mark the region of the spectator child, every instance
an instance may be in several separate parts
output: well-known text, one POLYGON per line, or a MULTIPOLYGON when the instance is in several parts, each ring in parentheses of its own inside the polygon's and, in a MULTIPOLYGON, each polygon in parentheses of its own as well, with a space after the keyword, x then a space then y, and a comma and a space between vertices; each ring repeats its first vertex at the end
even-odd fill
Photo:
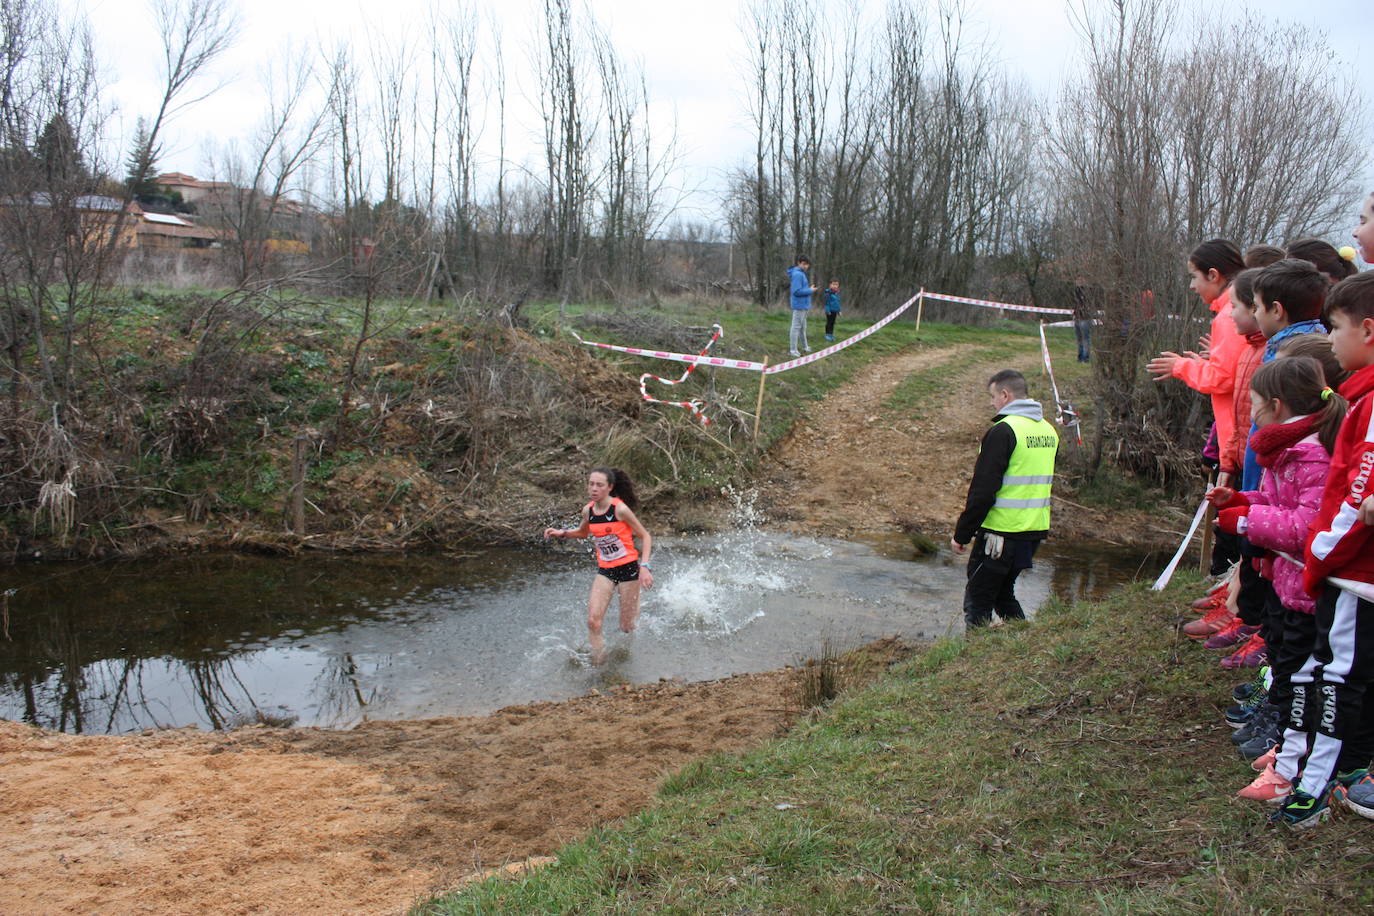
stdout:
POLYGON ((1244 263, 1247 268, 1263 268, 1287 256, 1285 250, 1277 246, 1264 244, 1257 244, 1246 249, 1243 256, 1244 263))
MULTIPOLYGON (((1230 285, 1233 277, 1245 268, 1239 248, 1227 240, 1213 239, 1198 246, 1191 254, 1187 263, 1191 279, 1190 286, 1215 314, 1204 346, 1208 351, 1206 358, 1190 350, 1182 354, 1166 350, 1148 363, 1147 369, 1157 382, 1176 377, 1195 390, 1210 396, 1218 449, 1230 441, 1234 426, 1235 368, 1245 340, 1236 332, 1230 313, 1230 285)), ((1227 569, 1236 558, 1225 541, 1218 539, 1212 558, 1212 567, 1215 573, 1227 569)), ((1208 625, 1217 624, 1217 630, 1226 624, 1214 616, 1208 625)))
MULTIPOLYGON (((1218 486, 1244 488, 1242 470, 1251 427, 1249 390, 1251 378, 1261 362, 1265 340, 1256 323, 1253 302, 1253 281, 1260 272, 1258 268, 1248 268, 1233 279, 1231 315, 1237 331, 1244 337, 1246 345, 1237 361, 1234 413, 1235 422, 1231 439, 1219 449, 1219 465, 1218 486)), ((1227 648, 1246 641, 1258 631, 1263 621, 1263 605, 1250 601, 1243 605, 1239 604, 1240 570, 1235 569, 1226 594, 1235 593, 1234 610, 1218 602, 1204 618, 1185 625, 1183 631, 1187 635, 1206 639, 1205 647, 1210 649, 1227 648)), ((1239 556, 1239 538, 1223 531, 1217 537, 1234 541, 1224 549, 1229 556, 1239 556)))
POLYGON ((1287 257, 1305 260, 1314 265, 1332 284, 1354 275, 1357 271, 1353 263, 1342 256, 1335 247, 1322 240, 1314 238, 1305 238, 1292 243, 1288 246, 1287 257))
POLYGON ((837 279, 831 279, 824 295, 824 309, 826 318, 825 331, 825 339, 832 342, 835 340, 834 329, 837 318, 841 312, 840 283, 837 279))
POLYGON ((1219 443, 1229 443, 1234 425, 1234 385, 1236 364, 1245 341, 1236 331, 1230 313, 1230 285, 1233 277, 1244 268, 1241 254, 1234 244, 1225 240, 1213 239, 1197 247, 1188 260, 1188 270, 1192 277, 1190 286, 1214 312, 1210 332, 1210 349, 1206 359, 1191 350, 1181 354, 1166 350, 1148 363, 1147 368, 1157 381, 1178 378, 1196 391, 1210 395, 1219 443))
MULTIPOLYGON (((1207 496, 1219 509, 1218 524, 1224 531, 1246 536, 1251 544, 1266 551, 1259 573, 1272 584, 1265 616, 1265 636, 1272 680, 1266 706, 1256 713, 1275 723, 1256 735, 1256 758, 1278 739, 1278 724, 1287 713, 1292 694, 1290 680, 1312 651, 1315 636, 1314 603, 1303 587, 1301 553, 1310 521, 1316 516, 1330 463, 1330 452, 1345 413, 1345 402, 1328 387, 1319 361, 1306 357, 1289 357, 1264 364, 1254 373, 1248 397, 1257 430, 1250 440, 1264 471, 1258 490, 1246 491, 1217 486, 1207 496)), ((1278 773, 1271 763, 1252 784, 1239 792, 1241 797, 1277 803, 1292 790, 1291 774, 1278 773)))
MULTIPOLYGON (((1263 268, 1254 279, 1255 320, 1266 341, 1262 363, 1272 362, 1283 342, 1301 334, 1325 332, 1319 316, 1329 286, 1323 274, 1310 262, 1289 257, 1263 268)), ((1254 625, 1255 619, 1262 619, 1272 603, 1270 583, 1258 575, 1251 563, 1242 562, 1239 567, 1239 591, 1236 596, 1237 614, 1246 625, 1254 625)), ((1267 654, 1266 633, 1256 632, 1231 655, 1221 661, 1224 668, 1253 667, 1262 664, 1267 654)), ((1260 482, 1260 467, 1254 450, 1246 448, 1240 489, 1257 490, 1260 482)), ((1231 624, 1225 617, 1209 614, 1211 626, 1221 629, 1231 624)), ((1251 549, 1242 539, 1240 546, 1241 557, 1255 558, 1262 552, 1251 549)))
POLYGON ((1335 799, 1362 816, 1374 817, 1374 781, 1367 768, 1374 750, 1374 702, 1365 702, 1374 672, 1374 542, 1365 509, 1374 475, 1374 397, 1374 273, 1365 273, 1335 284, 1324 308, 1333 351, 1341 366, 1352 373, 1340 389, 1350 406, 1332 449, 1331 466, 1316 519, 1311 524, 1304 557, 1304 587, 1316 599, 1314 651, 1291 679, 1293 695, 1276 771, 1297 783, 1272 820, 1297 829, 1321 822, 1335 799))

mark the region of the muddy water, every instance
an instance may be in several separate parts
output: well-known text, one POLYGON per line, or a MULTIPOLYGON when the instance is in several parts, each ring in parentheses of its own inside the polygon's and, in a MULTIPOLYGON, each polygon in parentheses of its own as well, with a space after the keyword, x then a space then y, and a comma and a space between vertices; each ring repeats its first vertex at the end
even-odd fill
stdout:
MULTIPOLYGON (((915 639, 938 637, 962 628, 963 561, 946 554, 915 560, 900 536, 860 542, 805 538, 746 529, 721 535, 659 539, 655 552, 656 587, 645 595, 639 631, 628 636, 614 631, 615 607, 607 617, 609 660, 598 668, 588 663, 584 614, 594 566, 582 543, 457 557, 330 557, 283 560, 232 555, 133 563, 10 570, 0 576, 0 589, 15 589, 9 601, 8 640, 0 638, 0 716, 69 732, 120 733, 155 726, 227 727, 257 721, 346 728, 365 720, 482 714, 515 703, 564 698, 611 686, 670 678, 696 680, 778 667, 818 653, 823 642, 842 649, 893 633, 915 639)), ((1135 576, 1157 572, 1161 558, 1050 541, 1017 586, 1026 608, 1037 608, 1048 595, 1096 596, 1135 576)))

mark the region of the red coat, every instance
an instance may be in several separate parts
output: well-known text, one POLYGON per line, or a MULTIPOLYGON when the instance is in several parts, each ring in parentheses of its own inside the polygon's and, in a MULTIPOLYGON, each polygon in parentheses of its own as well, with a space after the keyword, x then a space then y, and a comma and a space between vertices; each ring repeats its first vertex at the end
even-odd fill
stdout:
POLYGON ((1363 500, 1374 492, 1374 406, 1374 365, 1360 368, 1341 385, 1340 392, 1351 405, 1339 432, 1319 512, 1312 523, 1306 549, 1304 584, 1310 595, 1318 596, 1326 578, 1332 577, 1374 584, 1374 528, 1359 521, 1357 515, 1363 500))

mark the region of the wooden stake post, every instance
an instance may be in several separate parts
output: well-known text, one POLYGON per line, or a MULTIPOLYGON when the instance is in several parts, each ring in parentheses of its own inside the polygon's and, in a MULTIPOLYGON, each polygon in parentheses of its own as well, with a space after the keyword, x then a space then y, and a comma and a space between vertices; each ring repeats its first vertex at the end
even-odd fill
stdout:
POLYGON ((305 533, 304 502, 304 489, 306 464, 305 453, 308 438, 299 435, 294 442, 294 452, 292 464, 292 526, 294 534, 302 538, 305 533))
POLYGON ((921 326, 923 312, 924 292, 923 286, 918 293, 917 302, 917 313, 915 330, 919 333, 921 326))
MULTIPOLYGON (((1199 569, 1201 574, 1205 576, 1210 573, 1210 563, 1213 546, 1213 524, 1216 508, 1209 502, 1204 514, 1202 529, 1200 562, 1199 569)), ((1208 473, 1208 489, 1210 490, 1216 481, 1213 471, 1208 473)))

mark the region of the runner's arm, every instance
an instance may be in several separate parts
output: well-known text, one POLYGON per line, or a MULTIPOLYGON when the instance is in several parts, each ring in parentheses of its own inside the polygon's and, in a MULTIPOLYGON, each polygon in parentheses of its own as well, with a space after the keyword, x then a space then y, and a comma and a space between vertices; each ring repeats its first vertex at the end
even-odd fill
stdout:
POLYGON ((589 507, 584 507, 581 514, 581 521, 579 527, 572 529, 564 529, 548 528, 545 532, 545 538, 564 539, 574 539, 585 538, 590 534, 589 521, 589 507))
POLYGON ((653 576, 650 566, 650 559, 652 551, 652 537, 633 511, 627 506, 623 506, 619 516, 629 525, 635 537, 639 539, 641 545, 639 551, 640 580, 644 588, 651 588, 653 583, 653 576))

